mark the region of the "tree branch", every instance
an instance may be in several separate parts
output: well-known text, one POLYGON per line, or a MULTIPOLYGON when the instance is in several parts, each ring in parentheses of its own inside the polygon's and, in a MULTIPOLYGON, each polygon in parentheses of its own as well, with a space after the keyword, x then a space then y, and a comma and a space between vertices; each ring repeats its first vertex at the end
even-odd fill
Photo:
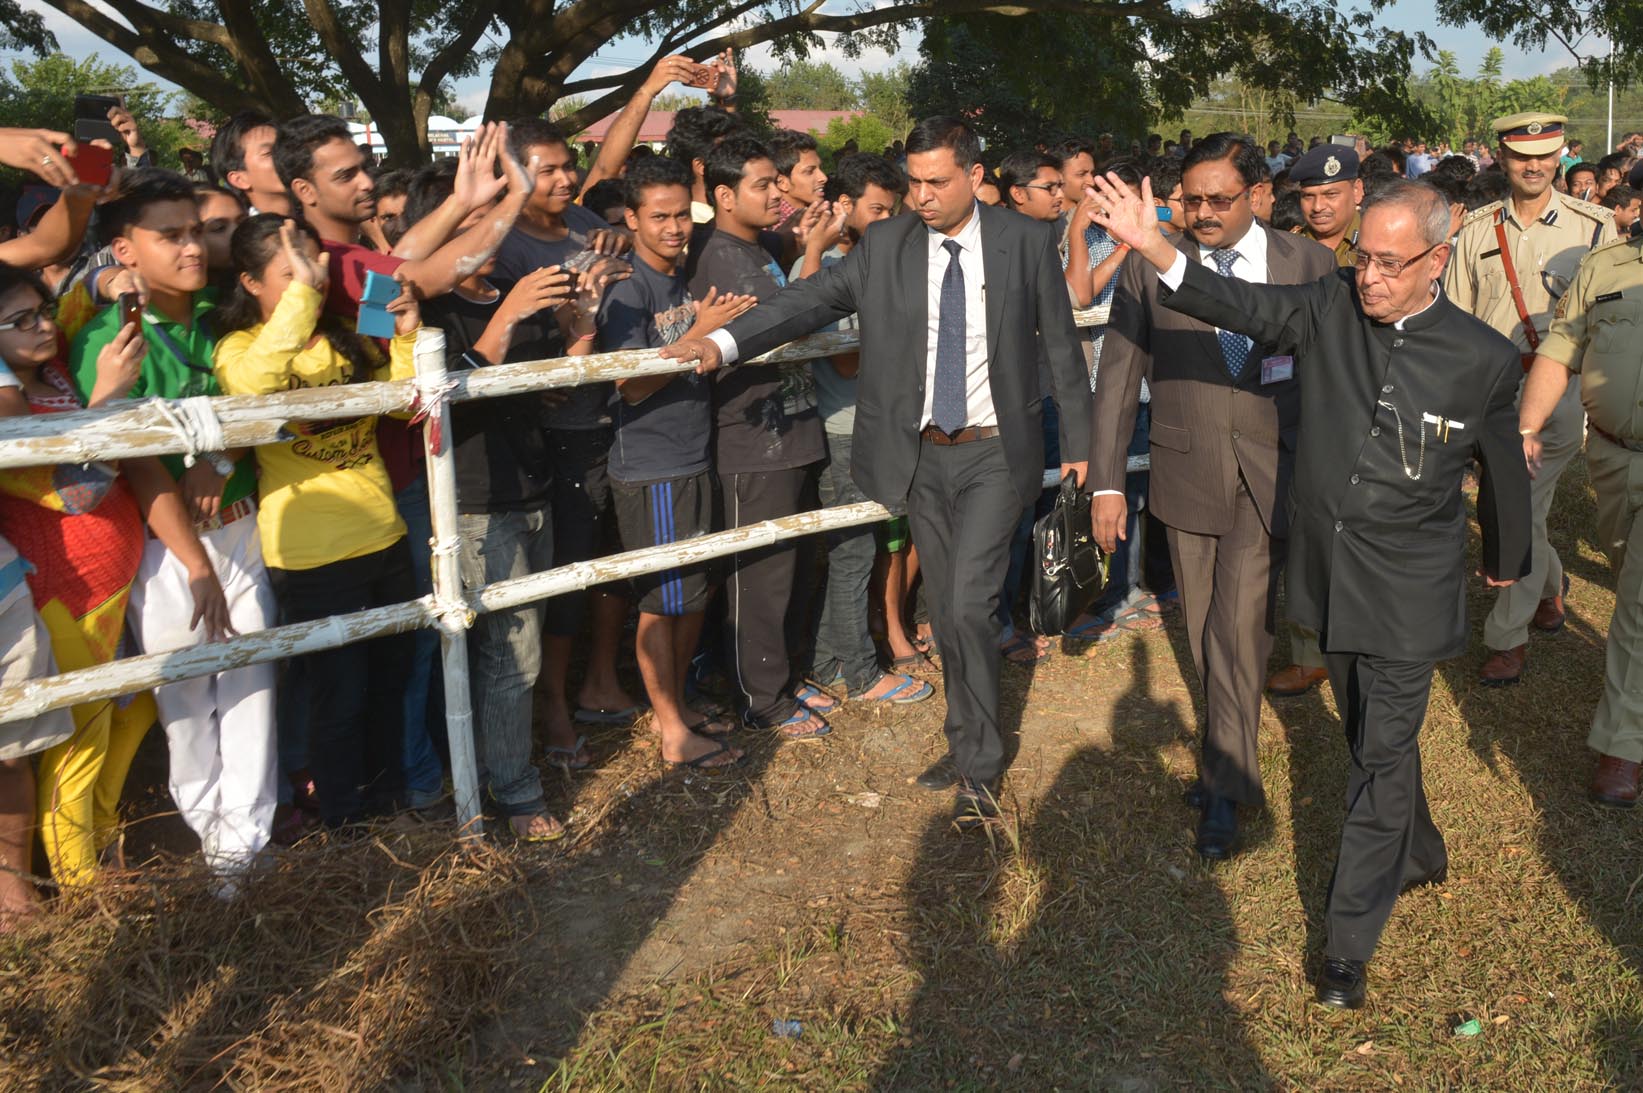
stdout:
POLYGON ((45 0, 50 5, 116 48, 129 55, 146 69, 187 89, 198 96, 228 109, 257 105, 254 96, 213 67, 190 55, 176 44, 157 35, 150 27, 140 34, 120 24, 84 0, 45 0))
POLYGON ((303 0, 304 6, 325 50, 335 59, 349 85, 360 97, 372 114, 386 113, 389 107, 380 91, 383 83, 366 62, 347 33, 329 0, 303 0))
POLYGON ((432 97, 438 87, 456 66, 470 51, 498 13, 501 0, 469 0, 471 10, 455 37, 433 56, 418 78, 418 93, 425 91, 432 97))

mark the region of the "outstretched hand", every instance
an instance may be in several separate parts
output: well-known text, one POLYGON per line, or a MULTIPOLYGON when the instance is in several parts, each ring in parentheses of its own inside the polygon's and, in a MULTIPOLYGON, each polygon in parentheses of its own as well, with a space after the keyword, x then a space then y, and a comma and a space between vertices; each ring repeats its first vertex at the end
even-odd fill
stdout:
POLYGON ((1109 173, 1105 177, 1096 174, 1085 194, 1091 205, 1090 219, 1118 241, 1127 244, 1135 251, 1145 253, 1149 245, 1160 241, 1158 218, 1149 178, 1143 177, 1139 196, 1131 191, 1116 174, 1109 173))

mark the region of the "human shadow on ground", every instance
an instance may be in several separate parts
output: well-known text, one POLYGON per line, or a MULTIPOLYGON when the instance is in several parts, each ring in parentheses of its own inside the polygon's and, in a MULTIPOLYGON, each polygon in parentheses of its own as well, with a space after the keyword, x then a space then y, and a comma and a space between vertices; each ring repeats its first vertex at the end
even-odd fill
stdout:
POLYGON ((1019 835, 1007 827, 960 839, 942 818, 928 824, 907 882, 908 960, 923 982, 901 1020, 902 1039, 868 1084, 885 1091, 995 1087, 1100 1089, 1250 1087, 1270 1081, 1236 1011, 1225 999, 1226 972, 1237 946, 1227 901, 1211 873, 1196 864, 1181 828, 1180 782, 1166 767, 1162 753, 1186 732, 1174 704, 1150 693, 1152 645, 1136 640, 1130 648, 1131 684, 1114 707, 1112 743, 1085 745, 1068 760, 1034 808, 1020 817, 1019 835))

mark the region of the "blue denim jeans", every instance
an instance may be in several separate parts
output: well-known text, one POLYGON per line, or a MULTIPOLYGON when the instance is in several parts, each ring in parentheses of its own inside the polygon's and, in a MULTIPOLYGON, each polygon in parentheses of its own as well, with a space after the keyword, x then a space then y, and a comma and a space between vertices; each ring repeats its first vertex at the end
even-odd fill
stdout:
MULTIPOLYGON (((868 612, 870 583, 876 551, 875 526, 865 525, 829 533, 826 537, 828 565, 823 606, 815 626, 811 676, 826 683, 842 674, 850 694, 865 692, 876 682, 882 671, 870 631, 868 612)), ((859 503, 868 500, 851 478, 851 435, 827 434, 829 460, 819 477, 818 488, 822 507, 829 508, 859 503)))
MULTIPOLYGON (((412 634, 412 656, 406 667, 402 759, 406 804, 412 808, 427 808, 440 800, 444 793, 444 771, 432 738, 433 731, 443 731, 442 706, 432 702, 433 685, 440 649, 438 632, 426 628, 412 634)), ((431 552, 431 516, 426 476, 419 476, 395 495, 396 505, 406 527, 417 596, 432 593, 431 552)))
MULTIPOLYGON (((544 793, 540 773, 531 761, 533 691, 540 671, 543 643, 544 608, 540 602, 509 610, 479 615, 468 637, 479 777, 505 816, 532 815, 542 809, 544 793)), ((553 530, 548 506, 531 510, 459 516, 461 580, 468 589, 550 568, 553 560, 553 530)))

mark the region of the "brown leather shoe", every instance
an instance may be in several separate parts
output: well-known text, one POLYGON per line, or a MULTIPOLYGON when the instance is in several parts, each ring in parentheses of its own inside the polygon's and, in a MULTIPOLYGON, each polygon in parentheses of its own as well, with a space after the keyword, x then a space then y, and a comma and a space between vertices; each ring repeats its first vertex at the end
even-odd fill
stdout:
POLYGON ((1520 680, 1526 665, 1527 655, 1527 645, 1520 645, 1511 649, 1494 651, 1481 667, 1479 675, 1480 682, 1485 686, 1498 687, 1514 684, 1520 680))
POLYGON ((1267 692, 1274 697, 1295 697, 1307 693, 1327 678, 1327 671, 1322 668, 1311 668, 1301 665, 1292 664, 1273 674, 1267 682, 1267 692))
POLYGON ((1569 587, 1569 581, 1566 575, 1562 582, 1562 590, 1558 595, 1540 600, 1532 620, 1533 627, 1541 632, 1554 633, 1562 629, 1566 621, 1564 599, 1569 587))
POLYGON ((1632 808, 1638 799, 1640 774, 1643 770, 1640 764, 1605 754, 1601 755, 1589 788, 1589 795, 1594 802, 1618 808, 1632 808))

